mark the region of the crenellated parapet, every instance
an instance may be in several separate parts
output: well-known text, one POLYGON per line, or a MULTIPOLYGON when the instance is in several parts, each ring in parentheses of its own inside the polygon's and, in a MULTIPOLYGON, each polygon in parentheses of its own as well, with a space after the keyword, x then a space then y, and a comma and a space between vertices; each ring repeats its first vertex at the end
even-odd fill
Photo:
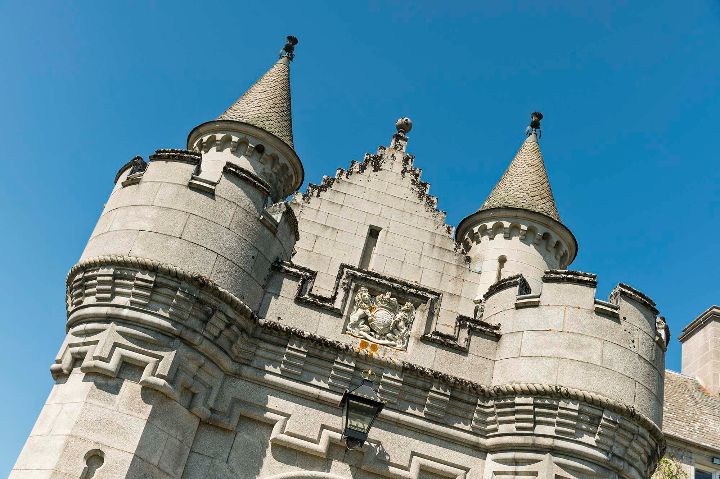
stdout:
POLYGON ((493 384, 520 382, 546 383, 577 388, 606 396, 635 408, 658 424, 662 422, 662 393, 664 366, 664 352, 666 348, 664 321, 659 320, 654 302, 642 293, 624 284, 615 287, 606 301, 596 298, 596 278, 593 274, 564 270, 547 270, 542 278, 541 292, 529 291, 521 275, 507 278, 492 286, 484 296, 482 320, 500 325, 501 336, 493 376, 493 384))

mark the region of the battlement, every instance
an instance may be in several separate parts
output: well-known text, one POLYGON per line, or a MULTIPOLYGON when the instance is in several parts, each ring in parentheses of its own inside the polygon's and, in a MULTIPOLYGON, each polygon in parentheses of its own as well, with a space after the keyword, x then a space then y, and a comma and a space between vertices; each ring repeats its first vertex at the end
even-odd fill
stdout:
POLYGON ((511 276, 492 285, 483 298, 482 320, 499 324, 501 333, 492 384, 520 382, 548 383, 566 387, 575 387, 601 394, 633 406, 659 423, 661 417, 662 377, 664 369, 664 353, 667 346, 668 330, 653 301, 641 292, 625 284, 618 284, 605 301, 596 297, 597 280, 594 274, 564 270, 547 270, 542 278, 542 291, 532 291, 522 275, 511 276))

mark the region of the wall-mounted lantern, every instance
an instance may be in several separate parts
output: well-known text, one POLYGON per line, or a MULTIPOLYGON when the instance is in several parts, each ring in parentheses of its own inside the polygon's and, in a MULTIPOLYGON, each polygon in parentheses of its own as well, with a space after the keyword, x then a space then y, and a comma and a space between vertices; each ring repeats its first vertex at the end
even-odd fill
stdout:
POLYGON ((364 376, 362 384, 356 388, 351 390, 346 390, 342 397, 340 405, 343 409, 343 438, 348 449, 361 449, 375 420, 385 405, 381 400, 374 388, 371 380, 372 372, 368 371, 364 376))

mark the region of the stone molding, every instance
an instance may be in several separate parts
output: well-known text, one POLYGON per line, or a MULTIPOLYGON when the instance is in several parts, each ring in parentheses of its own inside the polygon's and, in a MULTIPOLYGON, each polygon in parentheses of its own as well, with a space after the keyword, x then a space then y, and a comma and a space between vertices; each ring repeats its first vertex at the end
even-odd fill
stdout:
POLYGON ((492 296, 502 291, 510 288, 517 287, 517 294, 521 296, 524 295, 529 295, 531 292, 530 286, 523 276, 522 274, 516 274, 502 279, 491 285, 483 296, 483 300, 486 301, 492 296))
POLYGON ((659 312, 656 307, 656 303, 642 292, 624 283, 619 283, 610 294, 609 301, 613 303, 617 303, 617 298, 622 295, 639 303, 657 315, 659 312))
MULTIPOLYGON (((150 259, 132 256, 107 255, 87 259, 79 262, 71 268, 67 275, 66 284, 69 293, 79 273, 91 268, 98 268, 106 266, 116 266, 139 269, 168 276, 181 281, 185 281, 204 291, 216 297, 241 314, 255 319, 255 313, 246 305, 230 292, 219 286, 207 276, 195 273, 189 273, 175 266, 150 259)), ((73 294, 69 294, 69 299, 73 294)))
POLYGON ((568 270, 546 270, 542 278, 542 282, 547 283, 571 283, 589 286, 595 288, 597 285, 597 275, 590 273, 568 270))
POLYGON ((678 338, 678 340, 682 343, 697 331, 701 329, 708 323, 714 320, 720 320, 720 306, 713 305, 702 313, 684 328, 678 338))

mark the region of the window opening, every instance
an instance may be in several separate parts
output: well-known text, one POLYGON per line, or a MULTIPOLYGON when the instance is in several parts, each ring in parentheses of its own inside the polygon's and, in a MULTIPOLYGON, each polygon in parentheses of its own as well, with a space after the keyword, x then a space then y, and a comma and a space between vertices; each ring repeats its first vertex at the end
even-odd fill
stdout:
POLYGON ((359 264, 359 268, 364 269, 368 269, 372 258, 372 255, 377 243, 381 229, 381 228, 374 226, 369 226, 368 231, 359 264))
POLYGON ((498 258, 498 262, 496 278, 496 282, 500 281, 502 278, 502 271, 504 267, 507 260, 506 256, 502 255, 498 258))

